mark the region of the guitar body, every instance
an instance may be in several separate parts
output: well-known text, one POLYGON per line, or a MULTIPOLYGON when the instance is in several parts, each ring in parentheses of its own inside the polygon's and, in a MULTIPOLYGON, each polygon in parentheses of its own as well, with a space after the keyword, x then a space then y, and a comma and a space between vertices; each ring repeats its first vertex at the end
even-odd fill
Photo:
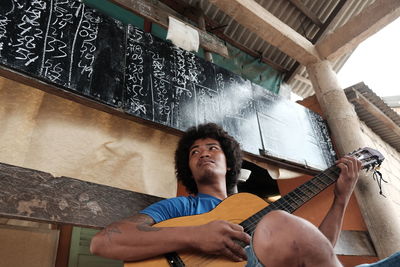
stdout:
MULTIPOLYGON (((240 193, 231 196, 224 200, 213 210, 207 213, 191 216, 180 217, 167 220, 154 225, 155 227, 161 227, 195 226, 205 224, 217 220, 224 220, 238 224, 245 220, 262 209, 268 206, 268 203, 256 196, 248 193, 240 193)), ((202 255, 197 252, 179 252, 178 254, 187 267, 198 266, 221 267, 244 266, 246 262, 234 262, 224 257, 221 257, 209 255, 202 255)), ((157 257, 142 261, 136 262, 126 262, 123 267, 169 267, 169 264, 164 256, 157 257)))

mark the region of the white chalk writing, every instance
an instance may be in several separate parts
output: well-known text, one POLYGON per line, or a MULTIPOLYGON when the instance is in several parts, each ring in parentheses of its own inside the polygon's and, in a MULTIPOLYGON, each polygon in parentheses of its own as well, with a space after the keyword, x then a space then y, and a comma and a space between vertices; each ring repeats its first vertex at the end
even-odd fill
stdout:
POLYGON ((2 51, 4 47, 4 43, 3 39, 6 39, 7 31, 7 25, 9 24, 10 20, 10 19, 5 16, 1 15, 0 16, 0 56, 1 58, 2 51))
POLYGON ((145 115, 147 112, 146 106, 140 101, 141 97, 147 96, 147 92, 144 87, 143 84, 144 79, 143 75, 144 65, 143 54, 144 52, 141 45, 137 44, 138 37, 139 31, 135 28, 129 25, 128 32, 128 43, 127 50, 126 54, 130 64, 127 65, 126 78, 127 93, 129 100, 129 107, 131 112, 145 115))
POLYGON ((132 27, 130 24, 129 29, 129 41, 133 43, 140 43, 142 41, 144 33, 140 30, 138 28, 132 27))
POLYGON ((81 69, 81 74, 86 74, 89 79, 93 72, 93 64, 95 59, 96 43, 99 28, 99 24, 101 21, 100 17, 96 16, 92 10, 87 9, 84 13, 84 16, 79 29, 79 35, 83 40, 82 44, 80 48, 80 59, 77 66, 81 69))
POLYGON ((177 85, 182 88, 186 88, 186 81, 187 79, 185 71, 185 63, 184 50, 177 48, 179 49, 175 49, 175 65, 176 63, 175 70, 175 75, 174 79, 177 85))
POLYGON ((32 0, 27 8, 26 6, 25 13, 17 24, 17 29, 19 30, 16 35, 18 37, 10 44, 15 50, 16 55, 15 58, 17 60, 21 60, 25 66, 28 66, 39 58, 39 55, 35 54, 35 48, 39 46, 43 42, 39 39, 43 39, 43 32, 40 28, 40 20, 42 16, 43 12, 46 8, 46 2, 38 0, 32 0))
POLYGON ((171 112, 171 108, 168 103, 170 99, 168 89, 169 84, 166 80, 166 74, 164 68, 165 59, 161 58, 159 54, 152 51, 149 51, 152 57, 152 70, 154 79, 153 80, 153 85, 152 90, 155 91, 155 99, 154 99, 157 109, 158 114, 161 120, 165 123, 169 121, 171 112))
POLYGON ((45 41, 45 45, 42 59, 41 74, 45 76, 48 79, 54 82, 61 82, 64 76, 68 75, 67 71, 68 67, 67 62, 60 60, 67 57, 69 53, 68 44, 69 40, 67 34, 65 34, 67 25, 73 25, 73 16, 70 10, 71 1, 63 0, 54 0, 51 7, 52 11, 50 15, 47 27, 45 41))

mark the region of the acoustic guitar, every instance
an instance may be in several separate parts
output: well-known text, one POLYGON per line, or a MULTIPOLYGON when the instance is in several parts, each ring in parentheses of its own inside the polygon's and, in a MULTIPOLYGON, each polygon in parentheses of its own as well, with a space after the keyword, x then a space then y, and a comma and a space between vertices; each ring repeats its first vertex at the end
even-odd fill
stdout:
MULTIPOLYGON (((205 224, 215 220, 224 220, 241 225, 246 233, 252 234, 261 218, 272 210, 283 210, 291 213, 322 191, 335 182, 339 176, 341 170, 336 166, 332 166, 286 195, 271 204, 269 204, 257 196, 247 193, 240 193, 232 195, 224 200, 210 212, 198 215, 173 218, 153 225, 157 227, 195 226, 205 224)), ((222 256, 208 255, 190 251, 183 251, 177 253, 175 252, 141 261, 137 262, 125 262, 124 267, 166 267, 171 266, 175 267, 188 266, 188 267, 197 266, 223 267, 244 266, 246 262, 234 262, 222 256)), ((369 170, 378 168, 384 159, 383 155, 379 152, 370 148, 362 148, 350 154, 362 162, 362 168, 369 170)))

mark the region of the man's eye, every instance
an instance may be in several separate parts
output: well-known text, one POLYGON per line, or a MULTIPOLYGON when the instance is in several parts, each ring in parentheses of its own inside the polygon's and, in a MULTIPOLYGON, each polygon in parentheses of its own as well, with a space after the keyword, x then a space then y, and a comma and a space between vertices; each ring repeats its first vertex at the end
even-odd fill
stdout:
POLYGON ((197 150, 193 150, 191 153, 191 155, 197 154, 199 152, 197 150))
POLYGON ((211 148, 210 146, 210 150, 216 150, 220 149, 216 146, 212 146, 211 148))

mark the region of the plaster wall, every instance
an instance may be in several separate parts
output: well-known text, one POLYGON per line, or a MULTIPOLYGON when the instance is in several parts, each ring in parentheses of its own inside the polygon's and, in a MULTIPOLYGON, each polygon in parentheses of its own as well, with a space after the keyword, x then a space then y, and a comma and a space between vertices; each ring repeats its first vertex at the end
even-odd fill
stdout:
POLYGON ((133 191, 164 197, 172 197, 176 195, 176 182, 173 163, 175 147, 178 140, 177 136, 128 120, 61 98, 4 78, 0 78, 0 162, 51 173, 55 176, 65 176, 133 191))

